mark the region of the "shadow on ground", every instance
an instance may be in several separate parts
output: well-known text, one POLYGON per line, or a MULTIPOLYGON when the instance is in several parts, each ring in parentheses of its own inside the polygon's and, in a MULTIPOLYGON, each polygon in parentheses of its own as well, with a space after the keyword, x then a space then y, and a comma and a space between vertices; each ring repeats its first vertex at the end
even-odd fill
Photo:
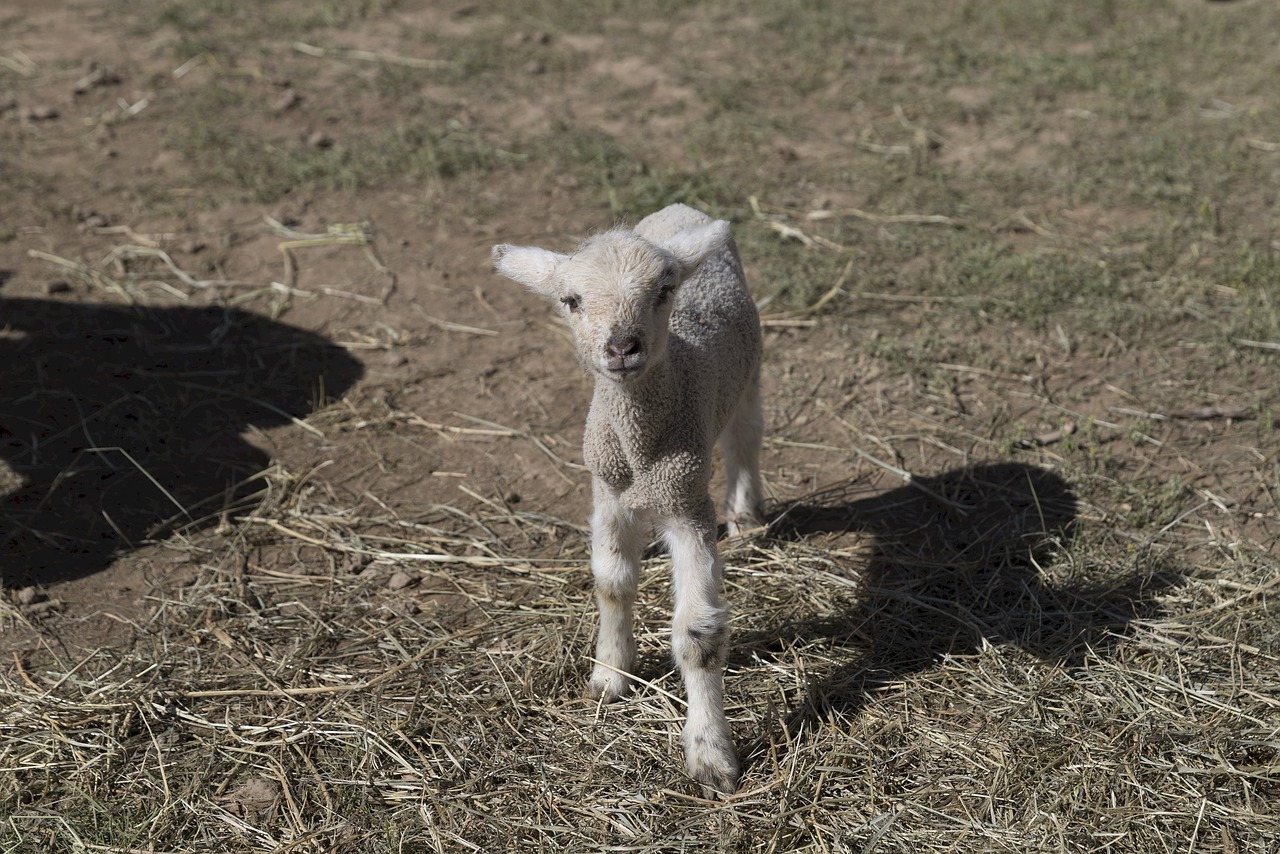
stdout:
POLYGON ((170 532, 211 524, 224 509, 244 504, 262 489, 255 477, 268 466, 268 455, 243 439, 246 429, 273 427, 307 415, 326 399, 346 391, 362 374, 360 363, 318 335, 235 309, 126 307, 26 299, 0 299, 0 518, 0 572, 5 587, 55 583, 99 572, 123 551, 170 532))
POLYGON ((771 522, 771 535, 786 540, 852 532, 870 534, 867 565, 849 568, 850 578, 860 582, 846 606, 831 619, 795 621, 735 636, 735 657, 769 657, 796 643, 826 643, 835 647, 836 670, 814 678, 802 708, 792 710, 795 718, 825 719, 827 710, 855 711, 872 691, 934 664, 944 655, 965 655, 980 651, 984 642, 1016 645, 1044 659, 1070 666, 1081 663, 1087 651, 1104 646, 1134 620, 1155 612, 1154 596, 1177 582, 1177 573, 1158 565, 1140 567, 1125 577, 1104 577, 1058 565, 1077 527, 1077 499, 1065 481, 1049 471, 1021 464, 1007 463, 957 469, 870 497, 850 498, 857 486, 851 481, 780 508, 771 522))

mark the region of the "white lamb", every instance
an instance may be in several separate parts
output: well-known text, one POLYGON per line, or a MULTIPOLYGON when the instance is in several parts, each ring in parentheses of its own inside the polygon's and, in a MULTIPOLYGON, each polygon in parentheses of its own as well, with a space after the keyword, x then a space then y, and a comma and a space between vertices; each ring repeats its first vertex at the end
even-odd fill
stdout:
POLYGON ((600 630, 589 695, 612 702, 630 691, 636 652, 633 617, 641 554, 655 527, 671 554, 674 592, 673 651, 688 692, 688 714, 683 736, 688 773, 709 791, 728 794, 736 790, 741 768, 723 709, 723 672, 727 653, 728 610, 721 595, 722 567, 716 544, 716 512, 709 494, 712 447, 719 438, 728 484, 726 519, 731 535, 762 524, 759 461, 763 422, 758 388, 762 341, 759 320, 727 222, 713 220, 695 209, 677 203, 645 218, 633 230, 616 229, 587 238, 571 256, 531 247, 494 246, 493 257, 496 271, 557 302, 573 333, 579 358, 596 379, 584 437, 584 459, 593 475, 592 568, 600 614, 600 630))

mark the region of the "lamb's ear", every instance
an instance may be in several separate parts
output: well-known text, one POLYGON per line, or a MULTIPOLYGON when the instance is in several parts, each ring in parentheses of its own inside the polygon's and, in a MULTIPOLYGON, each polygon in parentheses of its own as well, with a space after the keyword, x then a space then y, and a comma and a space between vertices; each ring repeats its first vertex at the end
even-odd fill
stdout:
POLYGON ((495 271, 544 296, 553 296, 553 275, 557 264, 567 257, 544 249, 533 247, 520 247, 507 244, 493 246, 492 255, 495 271))
POLYGON ((730 239, 730 224, 722 219, 685 228, 661 243, 664 249, 670 253, 683 265, 686 275, 698 267, 702 262, 726 248, 730 239))

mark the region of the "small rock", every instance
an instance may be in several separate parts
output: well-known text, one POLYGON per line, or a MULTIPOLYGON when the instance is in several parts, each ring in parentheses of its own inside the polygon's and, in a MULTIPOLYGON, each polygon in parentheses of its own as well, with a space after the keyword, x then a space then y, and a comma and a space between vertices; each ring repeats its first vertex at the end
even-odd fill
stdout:
POLYGON ((202 241, 193 238, 185 241, 180 247, 180 251, 186 254, 197 254, 201 252, 206 248, 206 244, 202 241))
POLYGON ((340 570, 353 574, 360 574, 371 564, 372 559, 367 556, 348 553, 340 566, 340 570))
POLYGON ((16 109, 18 105, 17 95, 12 91, 0 92, 0 114, 16 109))
POLYGON ((56 106, 45 104, 31 107, 26 111, 26 116, 29 120, 36 121, 47 121, 57 119, 61 113, 56 106))
POLYGON ((1038 434, 1033 439, 1034 444, 1044 446, 1055 443, 1074 434, 1077 428, 1073 421, 1067 421, 1062 424, 1060 428, 1038 434))
POLYGON ((93 213, 84 217, 80 222, 77 229, 82 232, 86 232, 109 225, 109 221, 104 215, 93 213))
POLYGON ((523 70, 527 75, 535 76, 543 74, 545 70, 545 65, 542 61, 534 59, 527 63, 523 66, 523 70))
POLYGON ((53 295, 67 293, 73 289, 70 283, 64 280, 55 280, 48 282, 45 286, 45 292, 49 295, 53 295))
POLYGON ((506 47, 513 48, 528 44, 532 44, 545 45, 550 43, 552 37, 550 33, 545 31, 527 32, 529 31, 522 31, 513 34, 505 40, 506 47))
POLYGON ((99 87, 115 85, 120 82, 119 76, 96 63, 92 63, 85 75, 74 84, 73 92, 78 95, 84 94, 93 89, 99 87))
POLYGON ((45 598, 35 586, 29 586, 18 589, 14 595, 17 604, 21 606, 29 606, 41 601, 45 598))
POLYGON ((394 591, 402 590, 414 584, 416 579, 408 573, 404 571, 398 571, 390 577, 386 583, 387 589, 394 591))
POLYGON ((316 131, 308 136, 306 142, 309 147, 320 149, 326 149, 331 148, 334 144, 334 139, 328 134, 322 131, 316 131))
POLYGON ((409 362, 409 358, 402 353, 394 351, 385 351, 383 355, 383 360, 386 366, 391 367, 400 367, 405 365, 409 362))
POLYGON ((230 812, 255 821, 273 816, 277 809, 282 795, 280 784, 274 780, 261 776, 250 779, 229 793, 216 799, 225 804, 230 812))
POLYGON ((287 89, 273 102, 273 110, 276 112, 284 112, 297 106, 302 101, 302 97, 299 93, 292 89, 287 89))
POLYGON ((411 617, 419 613, 419 608, 417 604, 411 600, 407 599, 401 599, 388 604, 387 607, 394 615, 401 617, 411 617))

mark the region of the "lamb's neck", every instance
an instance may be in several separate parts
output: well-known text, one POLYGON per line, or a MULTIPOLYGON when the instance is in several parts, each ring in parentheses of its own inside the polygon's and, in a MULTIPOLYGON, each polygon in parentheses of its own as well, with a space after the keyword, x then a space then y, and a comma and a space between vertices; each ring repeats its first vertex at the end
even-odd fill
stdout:
POLYGON ((644 376, 632 383, 618 384, 603 379, 597 380, 595 395, 623 446, 641 454, 656 448, 659 442, 670 433, 670 429, 676 418, 675 411, 680 404, 681 395, 668 364, 664 362, 650 368, 644 376))

